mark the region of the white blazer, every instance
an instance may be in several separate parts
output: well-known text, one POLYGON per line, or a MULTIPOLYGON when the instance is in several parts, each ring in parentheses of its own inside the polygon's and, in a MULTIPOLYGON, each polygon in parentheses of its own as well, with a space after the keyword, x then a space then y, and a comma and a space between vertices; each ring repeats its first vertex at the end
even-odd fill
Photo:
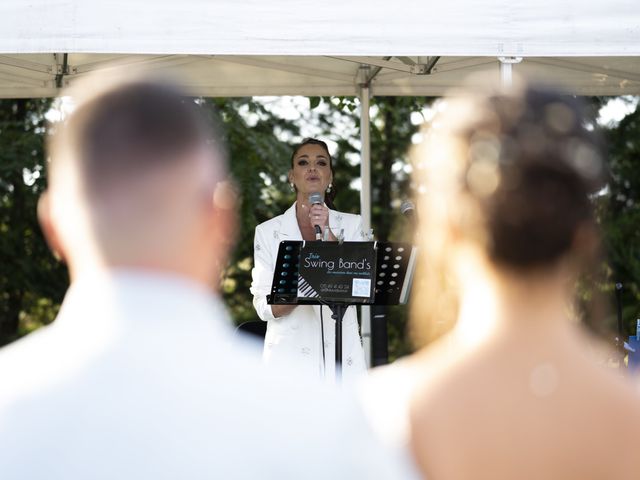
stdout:
MULTIPOLYGON (((272 313, 271 306, 267 304, 266 296, 271 292, 272 280, 280 242, 286 240, 303 240, 296 217, 296 203, 282 214, 259 225, 255 228, 254 253, 254 262, 251 291, 254 297, 253 303, 259 317, 268 322, 264 348, 264 360, 270 364, 296 364, 306 376, 324 377, 332 381, 335 377, 335 322, 328 307, 304 305, 298 306, 287 316, 275 318, 272 313), (324 332, 324 362, 321 338, 321 317, 323 322, 324 332)), ((355 307, 349 307, 343 319, 343 383, 350 383, 366 370, 364 354, 360 337, 355 307)), ((360 216, 329 210, 329 224, 336 237, 343 231, 345 241, 360 241, 364 240, 360 216)))

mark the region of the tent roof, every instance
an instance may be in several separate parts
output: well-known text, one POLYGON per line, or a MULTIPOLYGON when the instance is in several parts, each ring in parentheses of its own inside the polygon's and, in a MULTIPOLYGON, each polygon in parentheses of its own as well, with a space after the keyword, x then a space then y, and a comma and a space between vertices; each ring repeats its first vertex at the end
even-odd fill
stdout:
POLYGON ((484 70, 498 72, 498 56, 524 57, 514 70, 562 85, 579 94, 640 94, 640 11, 635 0, 610 0, 606 2, 531 0, 451 0, 444 2, 405 0, 336 0, 291 2, 256 0, 114 0, 101 2, 94 0, 3 0, 0 6, 0 97, 51 96, 58 93, 58 87, 89 71, 105 68, 111 63, 143 63, 153 68, 177 71, 196 94, 211 96, 304 94, 309 95, 356 95, 359 84, 373 76, 372 92, 377 95, 438 95, 459 83, 466 73, 484 70), (359 66, 369 65, 369 72, 362 72, 359 66))
MULTIPOLYGON (((150 68, 178 73, 185 86, 195 94, 205 96, 300 95, 356 95, 365 75, 371 76, 377 72, 371 83, 372 93, 376 95, 441 95, 453 86, 460 85, 469 72, 492 71, 499 82, 499 60, 489 57, 443 57, 438 59, 430 74, 411 73, 421 64, 438 57, 403 57, 402 61, 394 57, 329 57, 267 56, 138 55, 72 54, 67 55, 68 75, 57 75, 63 71, 63 55, 47 54, 29 54, 25 55, 0 55, 0 97, 24 97, 55 96, 58 92, 57 84, 63 86, 86 73, 115 65, 144 65, 150 68), (361 65, 370 65, 367 72, 361 71, 361 65)), ((610 57, 550 58, 534 57, 525 59, 514 67, 515 71, 530 77, 537 77, 565 88, 575 94, 596 95, 640 94, 640 57, 610 57)))

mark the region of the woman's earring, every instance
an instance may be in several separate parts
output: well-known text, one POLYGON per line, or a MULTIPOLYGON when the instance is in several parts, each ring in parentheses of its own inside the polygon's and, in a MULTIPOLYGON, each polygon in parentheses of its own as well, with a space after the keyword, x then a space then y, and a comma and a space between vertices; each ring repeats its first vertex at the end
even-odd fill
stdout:
POLYGON ((295 191, 295 186, 293 182, 291 182, 290 185, 291 191, 295 191))
POLYGON ((332 183, 329 183, 329 184, 326 190, 326 193, 330 193, 332 189, 333 186, 332 183))

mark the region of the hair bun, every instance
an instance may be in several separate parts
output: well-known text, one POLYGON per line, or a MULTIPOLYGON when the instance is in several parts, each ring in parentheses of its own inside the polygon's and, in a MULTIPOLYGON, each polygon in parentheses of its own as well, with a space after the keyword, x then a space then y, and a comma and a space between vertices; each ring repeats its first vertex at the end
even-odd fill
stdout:
POLYGON ((461 192, 449 191, 447 195, 460 197, 448 199, 454 217, 465 219, 460 227, 468 236, 482 242, 492 260, 509 266, 526 268, 553 263, 574 248, 574 239, 579 228, 594 221, 589 195, 603 188, 607 178, 601 138, 587 123, 584 105, 577 99, 534 87, 526 87, 521 90, 476 92, 451 101, 451 109, 444 114, 443 128, 434 134, 455 148, 446 151, 453 157, 442 163, 444 177, 430 183, 441 181, 453 173, 462 184, 461 192), (477 210, 478 219, 471 214, 469 210, 477 210))

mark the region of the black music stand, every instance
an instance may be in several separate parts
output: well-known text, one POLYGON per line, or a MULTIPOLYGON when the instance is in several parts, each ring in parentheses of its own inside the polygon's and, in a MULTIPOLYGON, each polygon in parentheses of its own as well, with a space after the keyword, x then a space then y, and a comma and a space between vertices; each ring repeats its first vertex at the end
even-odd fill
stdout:
MULTIPOLYGON (((324 298, 320 295, 312 296, 300 296, 301 288, 300 267, 300 253, 307 242, 299 241, 281 241, 279 248, 272 284, 271 294, 267 296, 267 304, 296 305, 327 305, 332 311, 332 317, 335 321, 335 369, 337 382, 341 377, 342 353, 342 321, 348 307, 354 305, 395 305, 407 303, 411 288, 417 253, 415 247, 408 243, 376 242, 343 242, 355 248, 370 249, 372 245, 375 252, 375 260, 371 277, 372 283, 372 294, 367 297, 342 299, 338 298, 324 298)), ((317 248, 335 248, 336 242, 310 242, 317 248)))

